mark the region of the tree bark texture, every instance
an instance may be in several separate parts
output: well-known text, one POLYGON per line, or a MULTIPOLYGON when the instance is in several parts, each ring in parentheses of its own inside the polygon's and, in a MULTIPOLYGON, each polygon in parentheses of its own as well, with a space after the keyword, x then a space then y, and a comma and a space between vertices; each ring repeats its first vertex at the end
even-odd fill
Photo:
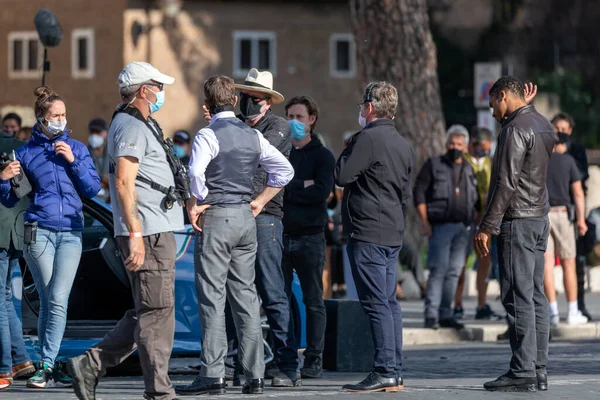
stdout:
MULTIPOLYGON (((437 55, 430 28, 426 0, 350 0, 350 10, 357 51, 357 64, 362 87, 375 80, 383 80, 391 82, 398 90, 398 110, 396 116, 396 124, 399 131, 414 148, 416 155, 416 168, 413 172, 413 181, 424 161, 431 156, 444 153, 444 142, 445 122, 442 109, 437 69, 437 55)), ((419 245, 423 242, 420 226, 415 210, 411 207, 407 217, 406 240, 410 240, 419 245)))

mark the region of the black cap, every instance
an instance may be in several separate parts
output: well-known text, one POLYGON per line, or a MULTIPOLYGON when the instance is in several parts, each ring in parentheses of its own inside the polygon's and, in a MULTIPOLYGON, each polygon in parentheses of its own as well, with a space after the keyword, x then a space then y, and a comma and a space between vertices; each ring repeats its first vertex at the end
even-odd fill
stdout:
POLYGON ((188 144, 189 144, 190 140, 190 134, 186 131, 182 130, 178 130, 174 135, 173 141, 175 142, 178 141, 188 144))
POLYGON ((108 130, 108 128, 107 124, 105 120, 100 118, 96 118, 96 119, 91 120, 88 126, 88 130, 98 132, 108 130))

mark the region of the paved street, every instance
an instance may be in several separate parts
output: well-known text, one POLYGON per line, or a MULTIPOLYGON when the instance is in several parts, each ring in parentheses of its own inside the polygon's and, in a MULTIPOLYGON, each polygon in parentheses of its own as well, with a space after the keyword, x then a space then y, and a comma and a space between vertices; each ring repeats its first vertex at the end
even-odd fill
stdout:
MULTIPOLYGON (((600 391, 600 341, 575 341, 571 342, 553 342, 551 346, 549 370, 550 391, 545 393, 511 395, 485 392, 482 388, 482 383, 499 375, 506 371, 509 354, 508 343, 493 344, 465 342, 460 344, 441 346, 411 347, 405 350, 405 380, 406 388, 402 393, 390 394, 371 394, 365 395, 344 393, 339 390, 343 384, 360 380, 366 374, 327 372, 322 380, 305 380, 302 388, 287 390, 267 388, 264 397, 282 399, 294 398, 333 399, 350 397, 373 398, 452 399, 470 400, 481 399, 520 399, 525 397, 535 399, 597 399, 600 391)), ((142 399, 143 384, 140 376, 139 377, 107 378, 102 380, 98 388, 98 399, 142 399)), ((8 391, 0 392, 0 399, 25 399, 29 398, 59 400, 75 398, 69 390, 59 389, 33 392, 24 388, 24 382, 19 381, 8 391)), ((201 398, 233 399, 241 397, 241 390, 233 387, 226 396, 206 397, 201 398)), ((194 376, 174 375, 173 380, 177 384, 191 381, 194 376)), ((197 363, 194 359, 174 360, 179 366, 197 363)))

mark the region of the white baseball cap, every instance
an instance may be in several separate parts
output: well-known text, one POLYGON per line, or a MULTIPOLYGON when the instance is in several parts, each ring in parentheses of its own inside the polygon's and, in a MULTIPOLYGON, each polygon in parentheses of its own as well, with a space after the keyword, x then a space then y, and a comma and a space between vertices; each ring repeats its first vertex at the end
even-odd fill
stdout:
POLYGON ((145 62, 132 62, 127 65, 124 68, 120 73, 117 82, 120 88, 126 87, 139 84, 150 81, 156 81, 156 82, 169 85, 174 83, 175 79, 174 78, 164 74, 150 64, 145 62))

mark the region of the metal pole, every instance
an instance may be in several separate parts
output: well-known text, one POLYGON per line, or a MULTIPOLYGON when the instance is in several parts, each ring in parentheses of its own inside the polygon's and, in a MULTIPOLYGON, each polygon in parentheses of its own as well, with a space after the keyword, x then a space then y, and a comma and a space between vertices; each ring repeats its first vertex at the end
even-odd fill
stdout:
POLYGON ((44 47, 44 52, 43 71, 42 82, 42 86, 46 86, 45 85, 46 72, 49 72, 50 70, 50 63, 47 59, 47 47, 44 47))

